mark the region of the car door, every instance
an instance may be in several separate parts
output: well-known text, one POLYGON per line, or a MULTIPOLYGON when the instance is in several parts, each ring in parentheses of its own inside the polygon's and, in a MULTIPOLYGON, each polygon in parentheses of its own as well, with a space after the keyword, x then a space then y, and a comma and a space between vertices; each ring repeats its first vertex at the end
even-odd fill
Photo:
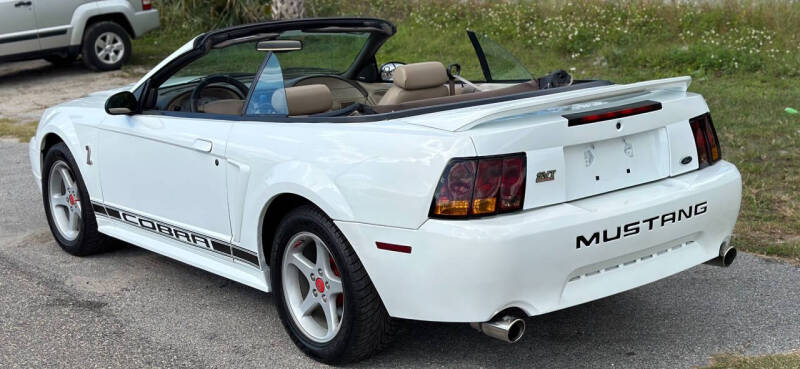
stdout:
MULTIPOLYGON (((228 244, 232 238, 228 202, 227 173, 232 165, 226 156, 227 138, 236 119, 241 116, 245 99, 250 91, 250 86, 266 54, 257 50, 255 42, 240 43, 232 42, 230 46, 213 48, 182 66, 171 69, 172 73, 147 82, 147 100, 138 114, 108 116, 101 125, 96 160, 99 164, 103 201, 106 205, 132 214, 127 220, 123 214, 118 218, 140 228, 148 228, 182 242, 219 251, 233 257, 237 255, 228 244), (167 229, 181 229, 180 235, 167 229), (148 219, 144 224, 136 224, 142 218, 148 219), (162 233, 159 224, 165 226, 162 233)), ((257 266, 258 262, 248 256, 245 260, 257 266)))
POLYGON ((69 42, 70 31, 72 27, 71 22, 74 13, 77 7, 85 3, 91 2, 97 0, 31 0, 36 2, 36 18, 39 31, 39 36, 41 49, 44 50, 68 46, 69 42))
POLYGON ((0 57, 39 51, 40 49, 34 7, 34 0, 0 0, 0 57))
MULTIPOLYGON (((226 139, 231 127, 231 121, 142 114, 130 116, 110 116, 103 122, 99 136, 98 150, 101 182, 104 204, 130 212, 137 218, 146 218, 163 223, 173 229, 181 228, 197 235, 227 242, 231 238, 226 189, 226 177, 227 163, 225 159, 226 139)), ((199 246, 211 247, 211 243, 187 237, 174 239, 199 246)))

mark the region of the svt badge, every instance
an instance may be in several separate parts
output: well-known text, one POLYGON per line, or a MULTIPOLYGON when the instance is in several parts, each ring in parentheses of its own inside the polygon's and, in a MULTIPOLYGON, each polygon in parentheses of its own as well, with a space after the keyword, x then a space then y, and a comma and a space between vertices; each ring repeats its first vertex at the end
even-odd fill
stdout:
POLYGON ((550 170, 546 171, 542 171, 537 173, 536 179, 536 183, 545 182, 554 180, 556 170, 550 170))

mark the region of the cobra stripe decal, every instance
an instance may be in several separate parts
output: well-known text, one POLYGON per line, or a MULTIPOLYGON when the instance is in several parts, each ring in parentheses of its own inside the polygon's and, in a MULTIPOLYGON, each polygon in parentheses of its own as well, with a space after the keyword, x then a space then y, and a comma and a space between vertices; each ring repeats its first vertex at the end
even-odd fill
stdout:
POLYGON ((97 203, 92 202, 92 206, 95 214, 152 232, 171 239, 215 253, 227 256, 246 264, 260 269, 259 259, 257 254, 250 251, 220 240, 175 226, 170 224, 155 220, 125 210, 117 209, 97 203))

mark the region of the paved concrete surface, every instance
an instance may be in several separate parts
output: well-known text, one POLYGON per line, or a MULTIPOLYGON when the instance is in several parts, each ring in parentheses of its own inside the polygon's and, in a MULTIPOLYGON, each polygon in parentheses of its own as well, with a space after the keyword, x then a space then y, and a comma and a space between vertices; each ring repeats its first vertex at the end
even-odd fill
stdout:
MULTIPOLYGON (((279 324, 272 296, 129 245, 107 254, 84 258, 72 257, 58 249, 46 225, 40 197, 29 168, 25 144, 0 139, 0 270, 0 367, 319 367, 295 349, 279 324)), ((542 368, 683 368, 707 364, 713 353, 732 352, 754 355, 791 351, 800 347, 800 267, 743 254, 730 269, 702 266, 641 288, 570 309, 528 319, 528 333, 517 345, 508 345, 482 336, 464 324, 404 322, 401 334, 390 350, 356 366, 369 367, 499 367, 518 366, 542 368)))

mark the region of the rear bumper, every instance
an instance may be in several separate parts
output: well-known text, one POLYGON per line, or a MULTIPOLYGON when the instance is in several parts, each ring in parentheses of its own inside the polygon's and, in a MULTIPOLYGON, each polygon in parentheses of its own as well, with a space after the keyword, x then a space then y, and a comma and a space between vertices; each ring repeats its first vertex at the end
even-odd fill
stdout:
POLYGON ((418 229, 413 230, 337 221, 338 225, 355 249, 378 291, 390 315, 394 317, 429 321, 470 322, 486 321, 505 308, 518 307, 530 315, 542 314, 612 295, 661 279, 712 259, 718 255, 720 245, 730 236, 738 215, 741 196, 741 177, 734 165, 723 161, 705 169, 631 188, 589 198, 514 214, 467 221, 429 220, 418 229), (412 246, 412 253, 407 254, 376 249, 375 241, 412 246), (589 240, 596 231, 600 242, 577 248, 577 236, 584 236, 589 240), (625 225, 637 223, 640 231, 625 237, 625 225), (677 214, 681 208, 688 212, 691 206, 693 217, 677 214), (671 222, 669 213, 682 219, 671 222), (645 220, 654 218, 652 230, 645 220), (613 240, 618 226, 621 237, 613 240), (604 229, 609 240, 603 243, 604 229))
POLYGON ((134 37, 139 38, 145 33, 155 29, 159 28, 160 24, 159 15, 159 11, 156 9, 151 9, 151 10, 136 12, 133 16, 131 20, 131 24, 135 34, 134 37))

